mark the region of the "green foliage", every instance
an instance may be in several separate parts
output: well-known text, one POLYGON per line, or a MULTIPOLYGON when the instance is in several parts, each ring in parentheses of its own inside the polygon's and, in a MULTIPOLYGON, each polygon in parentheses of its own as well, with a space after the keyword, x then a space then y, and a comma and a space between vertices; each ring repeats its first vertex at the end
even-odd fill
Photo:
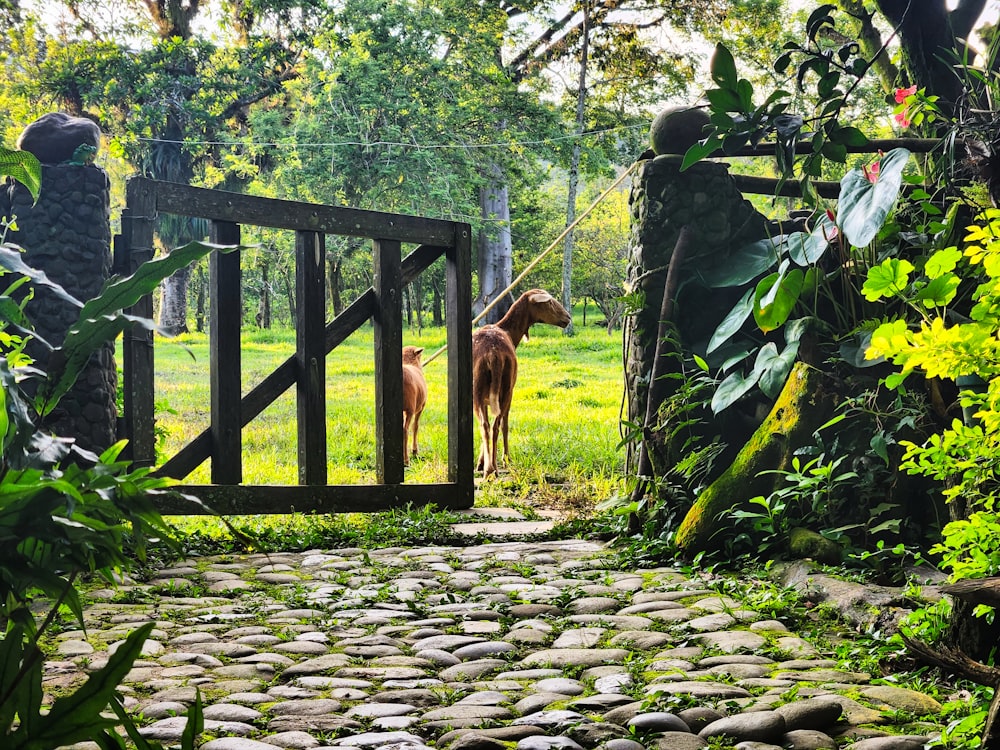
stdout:
POLYGON ((41 185, 41 167, 36 157, 29 152, 18 150, 12 150, 0 145, 0 176, 9 176, 27 187, 33 198, 37 200, 41 185))
MULTIPOLYGON (((153 476, 149 468, 134 469, 118 458, 125 444, 118 443, 97 456, 75 445, 72 439, 50 435, 41 422, 75 381, 92 351, 129 326, 142 322, 123 314, 121 309, 152 290, 179 265, 203 256, 215 248, 205 245, 192 245, 172 262, 145 265, 132 277, 112 281, 98 298, 82 305, 40 273, 24 265, 17 247, 1 244, 2 278, 16 277, 0 298, 0 513, 0 731, 6 747, 32 750, 92 740, 104 747, 124 748, 115 728, 120 721, 140 750, 157 748, 136 734, 115 690, 139 654, 152 624, 135 630, 116 653, 80 687, 41 710, 43 655, 38 644, 64 605, 83 626, 83 611, 76 585, 81 575, 97 574, 111 581, 115 571, 126 569, 145 556, 149 541, 169 539, 172 532, 156 511, 152 500, 174 482, 153 476), (26 282, 48 287, 65 303, 80 308, 79 316, 62 345, 51 351, 48 373, 24 356, 24 340, 35 332, 24 312, 26 282), (103 712, 111 705, 118 719, 107 718, 103 712), (29 385, 37 392, 32 399, 25 391, 29 385), (20 289, 20 302, 12 295, 20 289)), ((196 738, 193 731, 182 741, 185 749, 193 749, 196 738)), ((192 712, 191 726, 199 726, 200 708, 192 712)))
POLYGON ((724 44, 717 44, 711 62, 711 77, 715 86, 705 93, 710 105, 712 128, 706 138, 689 149, 682 164, 683 169, 719 150, 729 155, 748 145, 755 145, 772 135, 776 143, 776 166, 782 181, 797 174, 802 177, 803 196, 815 202, 817 198, 809 180, 821 176, 824 160, 846 163, 848 146, 864 145, 868 139, 857 127, 840 124, 840 115, 847 105, 851 93, 859 84, 870 66, 861 56, 857 44, 847 42, 834 52, 827 50, 822 40, 824 34, 835 26, 832 5, 826 4, 817 8, 808 19, 806 27, 807 40, 805 44, 789 42, 784 45, 786 51, 774 62, 774 71, 783 75, 796 57, 800 60, 795 77, 795 90, 804 94, 808 80, 815 83, 811 93, 813 111, 810 117, 792 112, 792 106, 803 104, 793 92, 775 88, 760 105, 756 103, 753 85, 748 79, 740 77, 732 54, 724 44), (796 155, 797 145, 807 139, 812 149, 801 158, 796 155))
POLYGON ((1000 569, 1000 550, 995 540, 1000 527, 995 506, 997 469, 1000 464, 1000 363, 1000 354, 995 334, 1000 303, 1000 212, 991 209, 981 217, 980 223, 969 228, 963 252, 952 246, 930 256, 920 274, 911 266, 884 264, 871 272, 868 285, 871 296, 901 300, 912 316, 895 318, 882 324, 872 335, 868 358, 884 357, 902 369, 886 382, 898 388, 909 374, 918 370, 927 376, 954 379, 973 374, 985 384, 981 392, 963 390, 960 402, 974 412, 974 421, 968 424, 956 419, 943 433, 932 435, 924 444, 907 443, 903 465, 908 471, 948 482, 944 493, 950 501, 960 500, 970 514, 945 526, 942 542, 933 549, 955 578, 995 575, 1000 569), (953 324, 949 308, 961 279, 976 282, 970 317, 953 324))

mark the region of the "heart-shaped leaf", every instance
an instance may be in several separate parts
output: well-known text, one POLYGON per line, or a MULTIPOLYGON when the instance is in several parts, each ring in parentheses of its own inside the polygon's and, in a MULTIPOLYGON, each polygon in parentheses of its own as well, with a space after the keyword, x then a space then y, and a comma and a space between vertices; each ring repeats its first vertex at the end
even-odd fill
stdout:
POLYGON ((803 286, 804 275, 801 269, 795 268, 784 274, 776 273, 762 279, 756 287, 753 311, 754 317, 760 330, 766 333, 776 329, 786 322, 799 299, 803 286))
POLYGON ((899 195, 902 181, 902 173, 910 156, 908 149, 897 148, 890 151, 880 160, 878 175, 873 183, 861 170, 856 169, 849 172, 842 178, 838 210, 838 222, 846 238, 854 247, 864 247, 870 244, 884 224, 899 195))
POLYGON ((732 373, 720 383, 713 396, 711 406, 713 413, 717 414, 735 402, 756 385, 758 376, 755 370, 748 377, 739 372, 732 373))
POLYGON ((753 289, 748 289, 721 323, 713 334, 705 352, 710 354, 740 330, 743 325, 753 312, 753 289))

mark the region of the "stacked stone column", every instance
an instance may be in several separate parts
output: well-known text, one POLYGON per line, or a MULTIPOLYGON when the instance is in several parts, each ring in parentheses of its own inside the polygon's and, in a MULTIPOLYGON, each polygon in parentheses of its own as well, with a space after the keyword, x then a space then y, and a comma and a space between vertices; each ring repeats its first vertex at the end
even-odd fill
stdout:
MULTIPOLYGON (((18 231, 9 233, 7 239, 25 249, 25 260, 30 266, 39 269, 82 302, 98 296, 111 273, 110 184, 105 171, 93 165, 45 165, 42 169, 42 185, 38 201, 35 205, 27 189, 18 184, 8 185, 0 193, 0 215, 15 216, 18 231)), ((117 379, 113 344, 107 344, 94 354, 74 387, 62 400, 45 427, 54 434, 75 438, 79 446, 98 452, 113 444, 116 438, 116 415, 115 398, 117 379)), ((36 288, 34 298, 28 303, 27 312, 39 334, 56 347, 62 343, 66 332, 77 319, 79 310, 43 288, 36 288)), ((29 353, 42 367, 48 363, 48 350, 36 343, 29 348, 29 353)))
POLYGON ((698 352, 738 298, 741 290, 712 290, 699 283, 699 271, 723 264, 729 255, 744 244, 767 236, 766 218, 755 210, 735 186, 727 164, 707 161, 700 162, 681 172, 682 156, 662 155, 648 160, 640 167, 630 195, 631 229, 626 285, 628 291, 641 293, 644 302, 638 312, 627 319, 625 329, 626 384, 629 421, 642 420, 646 410, 646 398, 654 353, 666 273, 681 228, 688 224, 697 239, 683 263, 673 321, 679 332, 684 350, 698 352))

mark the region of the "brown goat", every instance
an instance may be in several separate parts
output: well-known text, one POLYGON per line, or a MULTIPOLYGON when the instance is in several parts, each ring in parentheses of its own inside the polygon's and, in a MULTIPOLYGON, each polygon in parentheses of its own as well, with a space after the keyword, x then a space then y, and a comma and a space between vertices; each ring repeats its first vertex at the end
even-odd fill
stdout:
POLYGON ((409 465, 411 455, 410 444, 410 435, 412 426, 412 456, 418 455, 418 431, 420 416, 426 405, 427 389, 421 362, 422 347, 406 346, 403 349, 403 379, 402 383, 403 403, 404 457, 404 464, 409 465))
POLYGON ((517 377, 516 347, 526 337, 531 326, 536 323, 546 323, 565 328, 570 322, 570 315, 556 299, 542 289, 533 289, 522 294, 498 323, 481 327, 473 332, 473 409, 480 426, 482 446, 477 468, 483 470, 484 479, 497 471, 497 441, 502 431, 504 462, 509 462, 508 422, 513 390, 517 377))

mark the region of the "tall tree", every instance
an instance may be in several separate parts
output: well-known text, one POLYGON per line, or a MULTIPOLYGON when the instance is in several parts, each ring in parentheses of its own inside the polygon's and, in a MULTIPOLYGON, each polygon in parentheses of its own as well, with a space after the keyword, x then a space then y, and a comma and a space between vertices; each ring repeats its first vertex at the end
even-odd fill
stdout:
MULTIPOLYGON (((564 242, 562 280, 562 305, 568 310, 572 311, 572 277, 574 234, 572 227, 575 217, 581 153, 581 141, 584 131, 587 94, 587 71, 589 52, 589 41, 590 37, 588 0, 583 0, 582 9, 581 43, 577 84, 576 119, 575 139, 573 144, 569 170, 566 224, 568 229, 564 242)), ((570 336, 574 334, 572 318, 564 330, 565 335, 570 336)))
MULTIPOLYGON (((23 71, 26 82, 42 96, 54 98, 65 110, 97 120, 114 137, 121 152, 139 171, 154 178, 191 184, 220 156, 219 142, 231 140, 244 124, 249 107, 280 90, 283 83, 297 74, 297 61, 313 27, 318 5, 312 0, 280 0, 210 6, 200 1, 151 0, 116 10, 126 13, 139 9, 139 15, 106 15, 104 6, 69 0, 63 5, 76 23, 60 27, 44 47, 44 53, 23 71), (221 19, 220 32, 211 29, 211 17, 221 19)), ((161 326, 175 333, 186 329, 188 271, 169 279, 163 286, 161 326)), ((157 233, 164 251, 204 232, 204 227, 173 217, 160 222, 157 233)))

